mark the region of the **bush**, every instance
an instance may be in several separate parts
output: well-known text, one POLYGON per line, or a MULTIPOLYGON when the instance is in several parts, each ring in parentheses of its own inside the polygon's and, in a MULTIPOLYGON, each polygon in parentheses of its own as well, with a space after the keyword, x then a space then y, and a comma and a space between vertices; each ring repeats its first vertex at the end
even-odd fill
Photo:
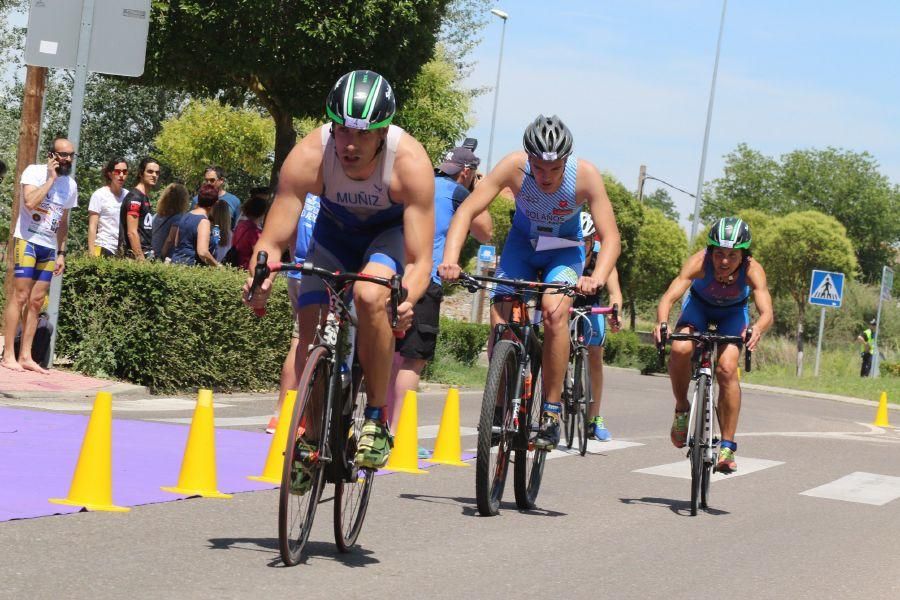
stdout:
POLYGON ((662 373, 666 371, 664 363, 659 360, 659 353, 655 345, 644 344, 638 347, 637 361, 642 374, 646 375, 654 373, 662 373))
POLYGON ((490 330, 489 324, 473 324, 442 317, 440 321, 440 328, 435 353, 435 359, 427 363, 421 377, 425 379, 432 379, 435 372, 434 367, 435 363, 443 361, 454 361, 466 367, 470 367, 474 365, 487 341, 490 330))
POLYGON ((91 375, 112 376, 147 386, 155 392, 208 387, 222 391, 271 389, 278 384, 281 364, 289 346, 291 323, 291 311, 284 281, 279 277, 270 298, 268 314, 260 320, 241 304, 240 290, 247 273, 229 268, 213 269, 127 261, 74 258, 68 262, 62 294, 57 354, 71 356, 76 369, 91 375))
POLYGON ((640 344, 638 336, 635 332, 628 330, 621 330, 618 332, 608 334, 605 341, 604 358, 605 363, 613 365, 624 366, 630 366, 637 355, 640 344))
POLYGON ((880 362, 879 365, 880 375, 883 377, 900 377, 900 362, 896 362, 892 363, 888 362, 880 362))

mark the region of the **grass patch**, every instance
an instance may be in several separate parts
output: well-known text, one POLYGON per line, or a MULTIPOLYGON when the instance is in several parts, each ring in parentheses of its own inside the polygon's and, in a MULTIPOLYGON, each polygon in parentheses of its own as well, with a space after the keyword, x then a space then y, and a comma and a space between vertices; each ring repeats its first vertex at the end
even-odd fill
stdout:
POLYGON ((439 357, 432 364, 425 381, 470 388, 483 388, 487 377, 487 367, 477 364, 470 366, 464 364, 451 358, 439 357))

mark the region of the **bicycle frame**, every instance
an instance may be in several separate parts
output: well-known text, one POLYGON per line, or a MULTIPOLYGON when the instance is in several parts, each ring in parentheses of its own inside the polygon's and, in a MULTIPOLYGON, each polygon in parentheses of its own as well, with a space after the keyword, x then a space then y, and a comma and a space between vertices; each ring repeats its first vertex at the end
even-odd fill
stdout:
POLYGON ((692 379, 695 383, 695 397, 699 388, 700 378, 706 378, 705 398, 696 398, 692 401, 688 423, 694 426, 701 417, 697 414, 702 401, 704 408, 700 424, 700 440, 695 439, 696 427, 689 428, 688 445, 689 453, 692 446, 699 443, 701 448, 703 462, 707 464, 714 463, 718 453, 718 444, 720 440, 717 435, 719 427, 717 416, 717 396, 714 391, 718 386, 714 376, 715 370, 715 361, 718 354, 718 343, 713 343, 711 348, 705 342, 700 342, 695 350, 695 355, 699 355, 697 360, 694 364, 692 379))

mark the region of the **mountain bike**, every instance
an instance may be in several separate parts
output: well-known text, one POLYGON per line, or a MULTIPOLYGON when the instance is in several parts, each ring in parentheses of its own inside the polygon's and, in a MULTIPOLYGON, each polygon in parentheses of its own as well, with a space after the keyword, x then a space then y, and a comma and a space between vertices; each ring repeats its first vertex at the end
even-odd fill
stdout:
MULTIPOLYGON (((695 345, 692 357, 692 379, 695 383, 688 422, 687 456, 690 460, 691 470, 691 515, 696 516, 699 508, 708 509, 709 486, 713 470, 718 460, 719 446, 721 439, 717 414, 717 401, 715 369, 719 344, 736 344, 740 349, 750 337, 753 331, 749 328, 744 336, 723 336, 715 333, 715 324, 710 323, 710 333, 668 333, 667 323, 660 323, 659 359, 664 360, 665 346, 668 341, 692 341, 695 345)), ((751 351, 745 350, 745 372, 751 372, 751 351)))
POLYGON ((397 326, 397 311, 406 294, 399 274, 388 279, 360 273, 334 272, 316 267, 311 263, 267 263, 267 253, 259 252, 248 300, 271 272, 292 271, 320 277, 328 292, 329 304, 323 305, 316 331, 299 384, 286 444, 279 499, 278 532, 281 557, 287 566, 299 564, 309 536, 325 483, 334 484, 334 536, 339 551, 348 552, 356 542, 360 533, 373 487, 375 469, 361 468, 354 462, 363 423, 366 403, 365 378, 355 354, 357 321, 351 307, 350 295, 353 282, 364 281, 378 284, 390 288, 390 313, 393 327, 397 326))
POLYGON ((535 303, 538 293, 574 294, 574 286, 567 284, 533 282, 460 273, 459 284, 471 292, 486 288, 488 283, 498 284, 512 289, 502 300, 512 302, 508 323, 497 325, 492 332, 492 348, 478 429, 478 440, 476 460, 476 500, 479 513, 485 516, 497 515, 504 490, 510 458, 514 453, 514 488, 517 507, 521 509, 534 509, 541 482, 547 450, 535 448, 534 441, 539 431, 543 399, 541 368, 543 346, 529 315, 529 307, 535 303))
POLYGON ((603 307, 593 306, 594 300, 589 297, 576 298, 575 305, 569 310, 572 317, 570 324, 570 355, 563 389, 561 407, 561 423, 567 448, 571 449, 577 436, 579 455, 584 456, 587 450, 590 405, 593 401, 591 389, 591 377, 588 356, 589 349, 585 342, 592 336, 592 327, 589 316, 593 314, 604 315, 612 315, 613 320, 618 320, 618 305, 603 307))

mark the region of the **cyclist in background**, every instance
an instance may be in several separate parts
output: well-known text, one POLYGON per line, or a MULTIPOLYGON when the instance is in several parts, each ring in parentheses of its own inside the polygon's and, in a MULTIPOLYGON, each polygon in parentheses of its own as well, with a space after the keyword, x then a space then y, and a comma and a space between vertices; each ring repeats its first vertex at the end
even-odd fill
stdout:
MULTIPOLYGON (((710 229, 706 248, 689 257, 660 300, 657 312, 657 323, 666 323, 673 304, 687 292, 675 330, 680 333, 695 331, 707 332, 711 321, 717 323, 717 333, 726 336, 744 336, 749 324, 748 302, 751 292, 759 315, 752 328, 752 334, 746 345, 749 351, 754 350, 761 336, 773 324, 773 309, 764 269, 750 254, 751 232, 748 224, 736 216, 719 219, 710 229)), ((716 376, 719 388, 718 407, 719 423, 722 439, 717 472, 730 473, 738 470, 734 456, 737 450, 735 436, 741 404, 741 392, 737 373, 740 350, 734 343, 720 346, 716 366, 716 376)), ((675 414, 670 434, 673 445, 681 449, 686 443, 690 405, 687 398, 691 377, 691 358, 694 344, 687 341, 672 342, 669 371, 675 402, 675 414)), ((660 342, 660 329, 658 324, 653 334, 660 342)))
MULTIPOLYGON (((590 427, 587 434, 598 441, 610 441, 611 435, 600 412, 603 386, 603 354, 606 337, 606 320, 604 315, 589 315, 591 335, 584 341, 588 348, 588 358, 591 380, 591 395, 592 401, 589 408, 590 427)), ((584 275, 593 273, 601 246, 590 214, 581 212, 582 233, 585 241, 585 260, 584 275)), ((608 305, 617 305, 621 311, 623 304, 623 299, 618 277, 617 268, 612 268, 606 286, 609 296, 608 305)), ((614 320, 610 318, 610 328, 613 333, 619 331, 621 322, 618 317, 614 320)))
MULTIPOLYGON (((447 282, 460 278, 459 255, 473 219, 487 208, 504 188, 511 188, 515 198, 516 208, 496 273, 497 277, 534 281, 541 270, 544 282, 575 284, 580 292, 591 295, 605 286, 620 252, 621 244, 614 214, 600 173, 594 165, 573 155, 573 135, 559 117, 539 115, 526 129, 523 138, 524 151, 513 152, 502 159, 460 206, 451 222, 439 275, 447 282), (584 255, 580 214, 586 204, 603 244, 592 275, 583 277, 584 255)), ((542 368, 545 397, 541 429, 535 441, 537 448, 552 450, 558 445, 560 437, 559 419, 561 394, 569 355, 569 312, 573 299, 562 295, 545 294, 541 301, 544 329, 544 344, 542 368)), ((492 294, 491 323, 493 327, 508 320, 512 304, 508 299, 509 290, 499 285, 492 294)))

